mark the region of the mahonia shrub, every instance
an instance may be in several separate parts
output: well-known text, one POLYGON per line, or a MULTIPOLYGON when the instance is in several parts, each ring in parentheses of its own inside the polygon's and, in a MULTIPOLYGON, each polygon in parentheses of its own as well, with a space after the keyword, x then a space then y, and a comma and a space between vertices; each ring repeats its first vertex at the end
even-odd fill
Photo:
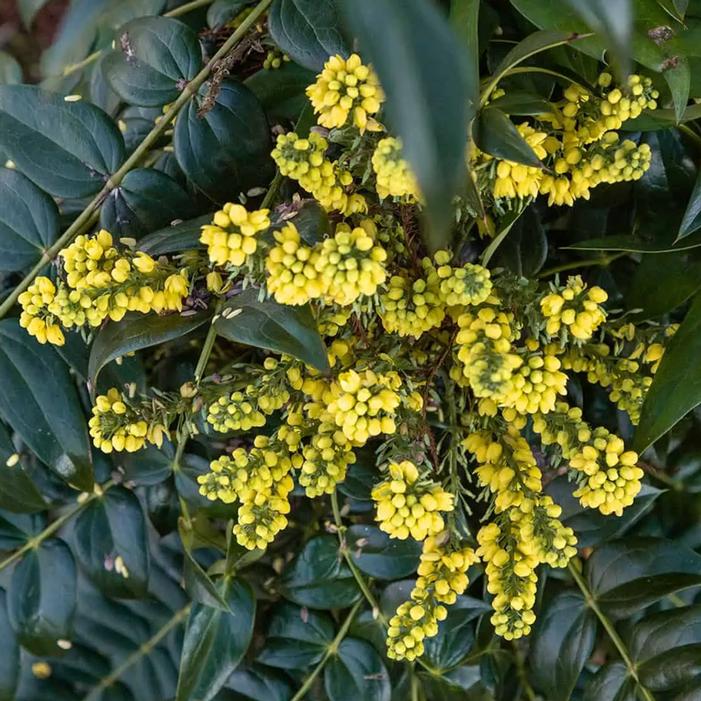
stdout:
POLYGON ((351 700, 536 699, 689 700, 701 695, 701 568, 695 407, 699 402, 698 212, 701 195, 693 165, 701 139, 692 80, 693 33, 701 24, 701 5, 644 1, 628 11, 568 2, 565 9, 537 2, 397 2, 197 0, 192 2, 106 3, 87 19, 80 2, 70 6, 41 66, 45 84, 18 85, 16 59, 0 54, 8 67, 0 89, 0 379, 0 624, 3 636, 0 699, 351 700))

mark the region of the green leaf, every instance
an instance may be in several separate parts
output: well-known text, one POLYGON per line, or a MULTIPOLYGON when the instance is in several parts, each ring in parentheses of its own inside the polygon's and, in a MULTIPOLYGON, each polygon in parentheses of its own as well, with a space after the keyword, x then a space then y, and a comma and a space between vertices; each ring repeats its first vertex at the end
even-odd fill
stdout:
POLYGON ((676 241, 679 241, 698 231, 701 227, 701 171, 699 171, 693 190, 685 211, 676 241))
POLYGON ((7 463, 16 452, 10 437, 4 425, 0 422, 0 470, 2 470, 2 477, 0 481, 0 509, 22 513, 32 513, 45 510, 47 505, 41 494, 25 470, 21 460, 11 466, 7 463))
POLYGON ((529 659, 530 672, 529 677, 540 692, 550 701, 569 701, 578 678, 591 654, 596 639, 597 625, 595 616, 579 593, 565 591, 550 599, 540 611, 531 640, 529 659))
POLYGON ((375 578, 389 580, 405 578, 415 573, 418 566, 421 549, 421 544, 411 539, 401 541, 391 538, 375 526, 358 524, 350 527, 346 533, 347 546, 352 560, 357 567, 364 573, 375 578))
POLYGON ((209 27, 213 29, 221 27, 237 17, 238 15, 246 6, 251 4, 251 0, 215 0, 209 8, 207 12, 207 23, 209 27))
POLYGON ((691 82, 691 73, 688 58, 681 56, 677 56, 670 67, 663 70, 663 75, 669 87, 672 97, 676 122, 680 123, 684 116, 689 99, 691 82))
POLYGON ((476 145, 483 151, 497 158, 508 160, 534 167, 542 168, 543 165, 533 150, 523 138, 514 124, 500 109, 489 107, 481 110, 474 124, 473 135, 476 145))
POLYGON ((84 491, 92 488, 93 481, 87 429, 77 393, 67 367, 52 347, 40 345, 19 326, 16 319, 7 319, 0 322, 0 380, 2 384, 0 395, 0 413, 34 453, 66 482, 84 491), (56 399, 60 397, 60 411, 56 410, 56 399))
POLYGON ((8 611, 11 624, 21 645, 33 654, 40 655, 61 654, 57 641, 63 639, 71 639, 72 621, 76 605, 76 566, 68 546, 61 539, 51 539, 43 542, 41 546, 27 553, 14 570, 8 592, 8 611))
POLYGON ((391 687, 388 673, 378 652, 367 642, 352 638, 345 638, 341 643, 336 654, 332 656, 326 666, 324 676, 324 688, 330 701, 346 701, 350 699, 363 699, 363 701, 391 701, 391 687))
POLYGON ((268 18, 268 28, 273 41, 296 62, 305 67, 319 73, 328 57, 339 54, 345 57, 350 53, 339 26, 338 0, 275 0, 269 11, 268 18))
POLYGON ((195 32, 185 24, 175 19, 163 17, 140 17, 123 26, 117 39, 118 48, 109 54, 104 63, 104 73, 113 90, 128 103, 135 105, 157 107, 173 101, 179 96, 187 83, 198 73, 202 66, 202 52, 195 32))
POLYGON ((600 668, 588 684, 584 694, 584 701, 637 701, 638 697, 635 691, 635 685, 627 674, 627 670, 624 664, 620 662, 615 662, 600 668))
POLYGON ((259 665, 254 665, 250 667, 236 669, 227 681, 225 689, 216 697, 216 701, 263 701, 288 701, 293 694, 288 678, 283 674, 259 665))
POLYGON ((22 82, 23 75, 21 66, 12 55, 4 51, 0 51, 0 84, 17 84, 22 82))
POLYGON ((252 638, 256 604, 252 590, 246 582, 239 580, 224 580, 221 593, 229 605, 230 612, 198 604, 194 605, 188 619, 183 645, 176 697, 176 701, 209 701, 213 698, 242 659, 252 638))
POLYGON ((124 25, 132 20, 142 17, 159 15, 164 9, 166 5, 166 0, 119 0, 116 2, 112 2, 109 8, 100 16, 98 24, 98 43, 111 43, 117 32, 124 25))
POLYGON ((58 197, 77 198, 95 194, 124 160, 124 143, 121 134, 110 118, 100 109, 86 102, 66 102, 61 96, 43 91, 36 87, 24 85, 0 86, 0 148, 16 164, 17 168, 44 190, 58 197))
POLYGON ((91 349, 88 373, 91 386, 94 387, 98 374, 105 365, 115 359, 130 353, 180 338, 197 329, 210 319, 211 314, 206 311, 186 316, 181 314, 151 315, 129 314, 119 323, 109 323, 102 327, 96 337, 91 349))
POLYGON ((552 104, 543 98, 535 94, 524 91, 509 91, 509 92, 489 102, 490 106, 498 109, 508 115, 527 116, 537 116, 552 111, 552 104))
POLYGON ((480 53, 479 48, 479 20, 480 0, 451 0, 449 20, 452 28, 464 50, 464 67, 467 93, 470 104, 470 111, 473 115, 478 108, 479 96, 479 59, 480 53))
POLYGON ((76 519, 73 533, 74 552, 80 564, 103 594, 116 598, 138 598, 144 596, 147 590, 150 561, 146 523, 141 505, 137 497, 123 486, 112 488, 85 508, 76 519), (124 569, 115 565, 116 558, 121 558, 124 569))
POLYGON ((20 666, 20 649, 15 633, 10 624, 8 613, 6 592, 0 588, 0 638, 3 642, 3 653, 0 657, 0 701, 14 701, 19 678, 20 666))
POLYGON ((117 237, 122 236, 138 238, 147 233, 157 230, 178 219, 191 217, 193 213, 193 205, 187 193, 174 179, 161 171, 150 168, 139 168, 128 172, 118 187, 111 192, 103 204, 100 215, 100 225, 117 237))
POLYGON ((546 261, 548 252, 548 242, 545 230, 539 216, 534 207, 528 207, 523 214, 514 224, 509 234, 498 248, 493 260, 496 267, 505 267, 521 277, 535 277, 546 261))
POLYGON ((227 307, 215 322, 217 332, 220 336, 239 343, 291 355, 322 371, 329 370, 327 352, 317 329, 316 323, 308 306, 292 306, 282 305, 272 300, 258 301, 258 290, 250 288, 230 299, 227 307), (229 309, 235 311, 232 315, 229 309))
POLYGON ((657 0, 658 4, 673 18, 678 21, 683 23, 684 17, 688 7, 689 0, 657 0))
POLYGON ((219 201, 233 200, 238 193, 268 182, 272 173, 269 128, 265 114, 255 95, 242 84, 227 81, 221 85, 213 105, 205 107, 192 100, 177 119, 174 137, 175 156, 185 175, 203 192, 219 201))
MULTIPOLYGON (((428 698, 440 701, 491 701, 496 698, 494 694, 494 682, 488 675, 484 680, 480 665, 475 664, 459 667, 440 676, 422 672, 418 675, 421 680, 423 688, 428 698)), ((399 696, 398 701, 407 696, 399 696)))
POLYGON ((352 574, 338 550, 338 543, 335 537, 323 535, 309 540, 294 561, 286 567, 280 580, 280 589, 283 596, 301 606, 317 609, 336 609, 350 606, 359 598, 360 593, 352 574))
POLYGON ((629 648, 632 657, 635 661, 641 683, 653 692, 677 690, 686 683, 695 679, 701 670, 701 606, 697 605, 688 607, 653 613, 634 625, 629 648))
POLYGON ((35 263, 41 256, 46 248, 54 242, 58 235, 60 226, 58 210, 54 201, 27 178, 17 171, 0 167, 0 200, 3 204, 0 214, 0 271, 14 271, 23 269, 35 263))
POLYGON ((593 595, 599 604, 613 615, 620 617, 628 616, 666 595, 701 583, 701 556, 686 546, 672 541, 655 538, 628 538, 603 545, 596 550, 587 562, 587 574, 593 595))
POLYGON ((201 235, 201 227, 211 222, 213 214, 206 214, 199 217, 160 229, 140 239, 137 244, 138 249, 154 256, 180 252, 201 247, 199 240, 201 235))
POLYGON ((271 122, 288 120, 296 121, 308 103, 305 90, 308 85, 314 82, 315 76, 313 72, 293 62, 285 62, 279 69, 271 70, 261 69, 245 80, 245 84, 254 94, 260 103, 271 122))
POLYGON ((342 5, 348 25, 358 37, 366 59, 372 62, 387 95, 386 109, 389 126, 403 139, 405 156, 416 174, 426 205, 425 211, 428 227, 425 239, 428 247, 433 250, 449 247, 453 214, 452 198, 463 190, 466 180, 465 152, 467 140, 467 128, 474 116, 474 106, 469 104, 470 92, 462 49, 444 16, 434 4, 425 0, 403 3, 386 0, 359 3, 349 0, 343 0, 342 5))
POLYGON ((680 327, 670 341, 644 402, 639 423, 634 438, 634 449, 641 452, 669 430, 689 412, 701 403, 701 369, 697 361, 701 350, 701 296, 697 296, 680 327))
POLYGON ((0 512, 0 548, 4 550, 9 550, 18 548, 26 544, 30 538, 38 534, 46 524, 44 516, 37 514, 32 515, 0 512))
POLYGON ((275 609, 267 633, 265 644, 257 658, 259 662, 282 669, 301 670, 319 662, 334 637, 334 621, 325 613, 307 610, 287 602, 281 602, 275 609))

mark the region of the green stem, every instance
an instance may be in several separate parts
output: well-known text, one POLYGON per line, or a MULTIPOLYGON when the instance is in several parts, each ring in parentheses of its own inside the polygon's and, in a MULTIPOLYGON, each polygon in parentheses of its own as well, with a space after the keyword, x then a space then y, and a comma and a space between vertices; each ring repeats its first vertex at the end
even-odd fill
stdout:
POLYGON ((278 169, 275 175, 274 179, 273 179, 265 196, 260 205, 261 209, 269 208, 273 202, 276 195, 284 179, 284 178, 278 169))
POLYGON ((153 649, 168 633, 179 625, 189 614, 192 604, 189 603, 181 609, 175 612, 171 619, 148 640, 130 655, 115 669, 107 676, 102 679, 84 698, 83 701, 94 701, 100 696, 102 692, 114 684, 126 671, 143 657, 149 654, 153 649))
POLYGON ((530 701, 536 701, 537 697, 532 687, 529 682, 527 675, 523 658, 520 651, 515 643, 513 643, 514 657, 519 682, 529 700, 530 701))
POLYGON ((622 251, 606 256, 595 258, 584 259, 567 263, 547 269, 539 273, 538 277, 543 278, 551 276, 558 273, 577 269, 583 267, 599 266, 606 267, 612 262, 629 254, 629 252, 622 251))
POLYGON ((601 623, 609 637, 618 651, 627 669, 630 676, 636 683, 636 688, 639 693, 640 698, 644 701, 655 701, 652 694, 640 681, 636 667, 624 643, 611 622, 602 611, 589 589, 586 582, 573 562, 570 562, 568 566, 570 573, 577 584, 588 606, 595 614, 601 623))
POLYGON ((119 186, 125 176, 133 169, 140 164, 145 156, 170 126, 184 106, 193 98, 210 75, 216 64, 232 50, 272 2, 272 0, 261 0, 232 35, 212 57, 205 66, 184 88, 181 93, 159 121, 125 162, 107 181, 105 185, 62 236, 50 247, 45 251, 40 260, 10 294, 0 306, 0 320, 7 314, 16 302, 20 294, 28 287, 43 268, 76 236, 88 229, 98 219, 100 207, 107 196, 119 186))
POLYGON ((310 689, 315 680, 321 672, 331 656, 336 654, 341 642, 345 637, 354 619, 362 604, 362 600, 356 603, 350 611, 334 639, 325 651, 323 656, 311 673, 307 676, 299 690, 295 694, 290 701, 301 701, 310 689))
POLYGON ((174 18, 188 13, 192 11, 212 4, 213 0, 192 0, 164 14, 164 16, 174 18))
POLYGON ((0 562, 0 571, 5 569, 20 559, 29 551, 36 548, 45 540, 58 531, 61 527, 84 509, 93 501, 101 496, 114 485, 114 482, 109 481, 81 501, 76 502, 71 508, 50 524, 40 533, 27 541, 21 548, 5 559, 0 562))

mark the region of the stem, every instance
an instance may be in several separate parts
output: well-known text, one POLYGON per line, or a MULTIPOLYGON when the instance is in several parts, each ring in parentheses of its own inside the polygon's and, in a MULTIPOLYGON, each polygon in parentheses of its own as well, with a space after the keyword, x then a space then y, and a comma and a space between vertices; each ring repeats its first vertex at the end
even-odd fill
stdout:
POLYGON ((88 694, 82 701, 93 701, 99 697, 103 690, 107 689, 113 684, 132 666, 142 657, 148 655, 152 650, 167 634, 181 623, 189 614, 192 604, 189 603, 181 609, 175 612, 171 619, 148 640, 130 655, 115 669, 107 676, 102 679, 88 694))
POLYGON ((164 14, 164 16, 174 18, 188 13, 196 9, 212 4, 213 0, 192 0, 164 14))
POLYGON ((595 258, 583 259, 578 261, 574 261, 547 269, 539 273, 538 278, 548 277, 557 273, 577 269, 581 267, 600 266, 605 267, 614 261, 629 254, 629 252, 623 251, 606 256, 595 258))
POLYGON ((269 208, 273 201, 282 183, 284 178, 278 169, 273 180, 272 180, 268 190, 260 206, 261 209, 269 208))
POLYGON ((570 573, 577 584, 583 595, 587 604, 595 614, 600 621, 609 637, 614 644, 627 668, 629 674, 636 684, 636 687, 640 697, 643 701, 655 701, 652 694, 640 681, 635 664, 631 658, 629 653, 622 640, 611 622, 601 610, 589 589, 586 582, 574 564, 571 561, 568 566, 570 573))
POLYGON ((51 261, 63 247, 70 243, 74 237, 86 230, 97 220, 100 207, 107 196, 116 189, 127 174, 138 165, 163 134, 170 126, 184 106, 194 97, 207 79, 217 63, 231 51, 272 2, 272 0, 260 0, 253 10, 198 74, 188 83, 178 97, 133 153, 107 181, 105 185, 62 236, 49 248, 45 251, 40 260, 11 293, 0 306, 0 320, 8 313, 22 292, 26 290, 45 265, 51 261))
POLYGON ((301 687, 289 701, 301 701, 309 690, 331 656, 337 653, 340 644, 347 633, 354 618, 362 604, 362 600, 355 604, 344 621, 335 638, 325 651, 323 656, 319 662, 309 675, 305 679, 301 687))
POLYGON ((519 682, 529 700, 530 701, 536 701, 537 697, 532 687, 529 682, 525 668, 524 661, 520 651, 515 643, 513 645, 515 663, 519 682))
POLYGON ((37 547, 45 540, 58 531, 61 527, 84 509, 90 503, 101 496, 114 485, 114 482, 110 481, 101 486, 100 491, 94 491, 83 500, 76 503, 67 511, 57 519, 50 524, 40 533, 27 541, 21 548, 5 559, 0 562, 0 572, 23 557, 24 554, 37 547))

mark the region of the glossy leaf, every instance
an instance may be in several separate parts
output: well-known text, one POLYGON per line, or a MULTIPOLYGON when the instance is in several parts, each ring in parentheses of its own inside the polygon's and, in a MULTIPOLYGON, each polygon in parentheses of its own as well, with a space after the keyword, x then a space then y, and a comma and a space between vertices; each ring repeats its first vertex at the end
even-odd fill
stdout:
POLYGON ((324 676, 324 687, 330 701, 345 701, 349 699, 363 699, 363 701, 390 701, 391 691, 389 675, 379 654, 369 643, 349 637, 342 641, 336 654, 332 656, 326 666, 324 676))
POLYGON ((44 190, 58 197, 83 197, 97 192, 104 184, 106 180, 119 166, 124 158, 124 142, 116 126, 102 110, 83 101, 67 102, 60 96, 26 85, 0 85, 0 147, 22 172, 44 190))
POLYGON ((287 599, 301 606, 317 609, 334 609, 348 607, 359 598, 360 592, 350 570, 343 560, 338 549, 338 542, 335 537, 323 535, 309 540, 295 560, 286 568, 280 580, 281 591, 287 599))
POLYGON ((635 691, 634 682, 629 678, 625 665, 620 662, 615 662, 601 668, 588 684, 583 697, 584 701, 635 701, 639 698, 635 691))
POLYGON ((305 67, 319 73, 329 56, 339 54, 345 57, 350 53, 339 26, 338 0, 275 0, 269 11, 268 26, 273 41, 296 62, 305 67))
POLYGON ((216 701, 259 701, 288 701, 293 694, 289 680, 284 674, 260 665, 253 665, 249 667, 238 667, 227 680, 226 687, 216 696, 216 701))
POLYGON ((669 540, 653 538, 628 538, 605 544, 596 550, 587 562, 587 574, 593 595, 600 605, 612 614, 620 617, 629 615, 666 595, 701 583, 701 556, 686 546, 669 540))
POLYGON ((0 701, 14 701, 20 669, 20 651, 16 636, 10 624, 7 608, 7 599, 6 592, 0 588, 0 638, 3 642, 3 653, 0 657, 0 701))
POLYGON ((2 470, 2 477, 0 481, 0 509, 22 513, 32 513, 45 510, 47 505, 43 497, 26 471, 21 459, 15 463, 11 458, 16 452, 10 437, 4 425, 0 422, 0 466, 2 470))
POLYGON ((473 129, 473 135, 476 145, 483 151, 497 158, 513 161, 533 167, 542 167, 542 163, 521 135, 512 121, 500 109, 489 107, 479 113, 473 129))
POLYGON ((40 547, 27 553, 14 570, 8 592, 8 611, 11 624, 22 646, 35 655, 48 655, 61 653, 58 640, 71 638, 72 621, 76 605, 76 566, 69 548, 61 539, 46 540, 40 547))
POLYGON ((229 580, 222 584, 222 594, 229 604, 230 613, 199 604, 194 605, 189 617, 184 639, 176 697, 176 701, 208 701, 213 698, 244 656, 252 637, 256 603, 249 585, 241 580, 229 580))
POLYGON ((530 677, 537 689, 547 698, 552 701, 569 701, 578 678, 586 662, 590 656, 596 639, 597 625, 595 616, 579 593, 565 591, 552 598, 540 611, 532 637, 529 659, 530 677))
POLYGON ((285 62, 279 69, 273 70, 261 69, 246 80, 245 85, 253 92, 271 121, 282 120, 296 121, 305 107, 309 104, 305 91, 306 87, 315 81, 315 73, 293 62, 285 62))
POLYGON ((75 522, 73 540, 75 554, 79 563, 103 593, 111 597, 122 598, 143 597, 147 591, 149 570, 149 551, 146 522, 140 502, 132 492, 122 487, 113 487, 100 498, 95 500, 80 513, 75 522))
POLYGON ((14 57, 5 51, 0 51, 0 84, 17 84, 22 82, 22 69, 20 65, 14 57))
POLYGON ((268 183, 272 172, 269 129, 264 111, 254 94, 245 85, 228 81, 221 85, 213 105, 205 107, 195 101, 189 103, 177 120, 174 137, 175 155, 180 166, 189 179, 201 190, 218 201, 234 201, 238 193, 268 183))
POLYGON ((181 252, 186 250, 195 249, 201 246, 199 242, 202 226, 211 222, 212 214, 207 214, 196 218, 159 229, 140 239, 137 245, 138 249, 148 253, 153 256, 181 252))
POLYGON ((445 248, 450 244, 451 204, 453 196, 461 192, 466 182, 465 150, 467 141, 467 128, 475 114, 469 103, 470 91, 463 61, 463 51, 448 23, 438 8, 426 0, 411 0, 402 4, 389 0, 375 0, 371 3, 359 3, 349 0, 343 0, 342 5, 348 25, 358 37, 363 56, 374 65, 387 96, 386 109, 389 126, 403 139, 405 156, 415 173, 425 200, 428 228, 425 239, 429 249, 445 248))
POLYGON ((259 290, 251 288, 230 299, 227 306, 215 323, 218 335, 232 341, 294 356, 320 370, 324 371, 328 369, 327 352, 317 329, 314 319, 308 306, 292 306, 282 305, 272 300, 258 301, 259 290), (233 314, 227 310, 233 310, 233 314))
POLYGON ((375 578, 393 580, 407 577, 413 574, 417 569, 422 545, 412 539, 402 541, 391 538, 375 526, 357 524, 350 527, 346 533, 347 546, 351 557, 355 565, 364 573, 375 578))
POLYGON ((169 314, 160 316, 135 314, 129 315, 119 323, 108 323, 98 332, 91 349, 88 374, 93 387, 100 371, 110 362, 115 359, 136 351, 183 337, 200 327, 210 319, 210 314, 205 311, 187 316, 179 314, 169 314))
POLYGON ((198 73, 202 66, 202 54, 196 34, 185 24, 175 19, 162 17, 140 17, 123 26, 117 39, 117 48, 105 59, 104 72, 113 90, 130 104, 151 107, 159 107, 176 99, 187 83, 198 73))
POLYGON ((21 328, 14 318, 0 321, 0 376, 2 384, 0 395, 0 413, 36 455, 64 480, 82 490, 90 490, 93 484, 87 428, 76 390, 67 367, 52 347, 40 345, 21 328), (56 397, 61 397, 61 411, 55 411, 56 397))

